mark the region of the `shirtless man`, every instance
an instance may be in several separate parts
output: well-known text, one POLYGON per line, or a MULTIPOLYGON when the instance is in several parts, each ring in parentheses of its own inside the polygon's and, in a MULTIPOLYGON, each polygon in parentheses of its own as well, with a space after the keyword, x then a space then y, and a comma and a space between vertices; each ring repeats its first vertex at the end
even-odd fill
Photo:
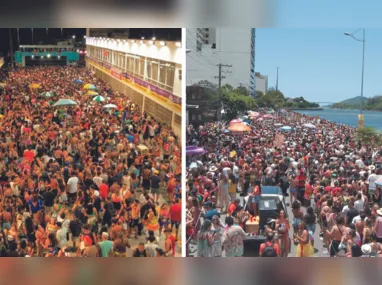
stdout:
POLYGON ((342 216, 338 215, 336 218, 336 224, 332 227, 331 231, 326 230, 326 231, 329 236, 331 240, 330 247, 330 257, 334 257, 338 254, 339 250, 339 246, 341 242, 343 236, 345 232, 344 219, 342 216))

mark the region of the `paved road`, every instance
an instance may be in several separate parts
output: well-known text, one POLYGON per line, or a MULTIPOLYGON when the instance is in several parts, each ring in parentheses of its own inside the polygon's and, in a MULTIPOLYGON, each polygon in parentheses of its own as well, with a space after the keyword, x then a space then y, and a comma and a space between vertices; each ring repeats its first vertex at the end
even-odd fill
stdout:
MULTIPOLYGON (((319 235, 319 227, 320 226, 316 225, 316 231, 314 234, 314 244, 315 252, 314 257, 328 257, 329 255, 327 251, 323 246, 323 242, 319 235)), ((293 218, 292 210, 291 210, 289 197, 286 197, 286 202, 288 210, 288 216, 291 223, 293 218)), ((196 257, 196 250, 197 248, 195 244, 191 244, 193 245, 190 245, 190 252, 191 252, 190 256, 196 257)), ((296 247, 292 242, 291 252, 289 256, 287 257, 295 257, 296 255, 296 247)), ((221 215, 221 220, 224 222, 226 215, 221 215)), ((293 232, 293 228, 290 233, 292 239, 293 232)), ((306 212, 305 207, 304 209, 304 215, 306 212)), ((238 194, 238 198, 240 198, 239 196, 238 194)), ((241 197, 241 201, 243 200, 241 197)), ((223 256, 224 258, 224 254, 223 252, 223 256)))

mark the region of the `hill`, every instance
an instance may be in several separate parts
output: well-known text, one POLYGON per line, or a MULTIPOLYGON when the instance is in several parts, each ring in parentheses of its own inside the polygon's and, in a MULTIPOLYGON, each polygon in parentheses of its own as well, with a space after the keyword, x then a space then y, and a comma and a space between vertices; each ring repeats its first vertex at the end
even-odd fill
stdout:
MULTIPOLYGON (((361 96, 357 96, 357 97, 350 98, 340 102, 331 105, 331 108, 348 109, 358 109, 361 103, 361 96)), ((363 97, 363 104, 366 108, 366 104, 367 106, 370 99, 368 98, 363 97)))

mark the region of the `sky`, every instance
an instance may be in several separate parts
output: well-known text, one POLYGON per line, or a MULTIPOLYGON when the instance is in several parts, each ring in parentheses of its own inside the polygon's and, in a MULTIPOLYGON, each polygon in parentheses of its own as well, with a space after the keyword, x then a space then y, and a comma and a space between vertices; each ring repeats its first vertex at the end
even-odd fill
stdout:
MULTIPOLYGON (((285 96, 294 98, 302 96, 312 102, 337 102, 360 95, 361 89, 362 53, 362 43, 344 35, 344 32, 353 32, 359 29, 354 27, 344 28, 257 28, 256 33, 256 71, 269 76, 268 83, 269 87, 274 87, 276 83, 277 66, 279 66, 279 90, 283 92, 285 96)), ((366 28, 364 88, 364 97, 371 97, 377 95, 382 95, 382 83, 381 79, 382 73, 382 28, 366 28)), ((362 29, 355 36, 362 39, 362 29)))

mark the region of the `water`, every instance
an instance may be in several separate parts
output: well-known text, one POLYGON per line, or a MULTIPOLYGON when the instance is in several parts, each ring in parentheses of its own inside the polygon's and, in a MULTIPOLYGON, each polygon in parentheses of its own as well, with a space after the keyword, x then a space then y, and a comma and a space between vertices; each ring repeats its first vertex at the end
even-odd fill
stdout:
MULTIPOLYGON (((307 115, 314 116, 319 115, 323 119, 356 127, 358 126, 358 118, 359 110, 349 110, 351 109, 346 110, 325 108, 321 111, 300 111, 298 112, 307 115)), ((368 111, 363 111, 364 117, 365 126, 373 127, 377 129, 382 130, 382 112, 368 111)))

